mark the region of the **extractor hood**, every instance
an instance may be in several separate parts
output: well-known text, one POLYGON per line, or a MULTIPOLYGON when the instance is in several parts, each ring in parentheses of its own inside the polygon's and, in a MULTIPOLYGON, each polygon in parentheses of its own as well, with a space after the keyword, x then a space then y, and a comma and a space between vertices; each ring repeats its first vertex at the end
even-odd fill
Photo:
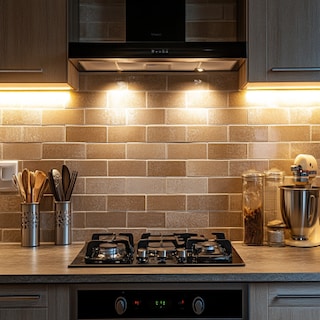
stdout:
MULTIPOLYGON (((213 33, 212 27, 216 26, 221 29, 222 23, 216 23, 211 25, 210 29, 205 28, 211 24, 200 23, 194 16, 195 11, 203 12, 207 8, 211 8, 212 6, 198 8, 192 5, 186 6, 186 0, 127 0, 124 10, 125 38, 121 41, 86 39, 77 41, 70 41, 69 46, 69 59, 79 71, 93 72, 122 71, 204 71, 213 71, 238 70, 245 60, 246 56, 246 43, 234 38, 225 40, 222 35, 217 41, 212 41, 209 35, 213 33), (191 36, 195 29, 199 34, 195 36, 191 36), (200 35, 197 29, 202 28, 200 35)), ((234 3, 241 7, 242 0, 234 0, 234 3)), ((237 12, 241 11, 237 7, 237 12)))

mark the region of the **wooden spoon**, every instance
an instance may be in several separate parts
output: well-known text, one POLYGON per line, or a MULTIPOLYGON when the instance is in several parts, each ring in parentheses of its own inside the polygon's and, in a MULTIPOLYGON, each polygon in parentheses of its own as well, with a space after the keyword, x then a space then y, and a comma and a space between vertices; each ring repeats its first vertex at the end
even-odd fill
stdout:
POLYGON ((31 203, 32 199, 31 198, 31 192, 30 181, 30 177, 29 170, 25 168, 22 172, 22 183, 26 196, 26 201, 27 203, 31 203))
POLYGON ((41 195, 41 191, 43 191, 44 186, 46 182, 47 178, 46 174, 43 171, 37 170, 34 173, 34 185, 32 195, 32 201, 35 202, 40 202, 41 195))
POLYGON ((22 173, 20 172, 19 171, 16 177, 19 189, 23 202, 26 202, 26 194, 22 180, 22 173))

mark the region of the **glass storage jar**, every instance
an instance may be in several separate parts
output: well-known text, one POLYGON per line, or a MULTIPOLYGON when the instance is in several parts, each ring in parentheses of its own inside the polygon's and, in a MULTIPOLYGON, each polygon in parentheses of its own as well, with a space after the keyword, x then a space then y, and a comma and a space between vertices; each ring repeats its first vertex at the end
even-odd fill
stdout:
MULTIPOLYGON (((267 230, 268 226, 273 225, 273 226, 280 225, 283 223, 280 206, 280 186, 283 185, 284 177, 284 172, 274 168, 264 172, 265 176, 264 205, 264 219, 265 225, 264 229, 266 238, 267 230)), ((264 240, 267 242, 267 239, 264 240)))
POLYGON ((264 212, 263 208, 264 202, 264 179, 265 175, 262 173, 254 170, 250 170, 243 173, 242 176, 242 202, 244 225, 244 244, 249 245, 263 245, 264 239, 264 212))

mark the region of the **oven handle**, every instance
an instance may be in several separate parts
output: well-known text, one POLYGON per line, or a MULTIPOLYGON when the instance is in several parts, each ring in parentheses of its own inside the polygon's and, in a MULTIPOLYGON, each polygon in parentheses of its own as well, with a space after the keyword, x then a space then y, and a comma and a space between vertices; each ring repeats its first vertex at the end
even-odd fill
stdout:
POLYGON ((318 299, 320 298, 320 294, 279 294, 275 296, 275 299, 310 299, 308 298, 318 299))

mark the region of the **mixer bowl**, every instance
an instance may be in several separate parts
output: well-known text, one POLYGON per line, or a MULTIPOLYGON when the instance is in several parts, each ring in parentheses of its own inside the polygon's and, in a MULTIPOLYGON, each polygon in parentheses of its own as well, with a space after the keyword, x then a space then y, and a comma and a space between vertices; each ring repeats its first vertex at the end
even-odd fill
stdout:
POLYGON ((291 231, 291 236, 293 240, 308 240, 318 220, 319 216, 318 210, 319 208, 319 192, 320 188, 316 187, 310 187, 308 188, 292 186, 280 186, 280 203, 282 218, 291 231))

